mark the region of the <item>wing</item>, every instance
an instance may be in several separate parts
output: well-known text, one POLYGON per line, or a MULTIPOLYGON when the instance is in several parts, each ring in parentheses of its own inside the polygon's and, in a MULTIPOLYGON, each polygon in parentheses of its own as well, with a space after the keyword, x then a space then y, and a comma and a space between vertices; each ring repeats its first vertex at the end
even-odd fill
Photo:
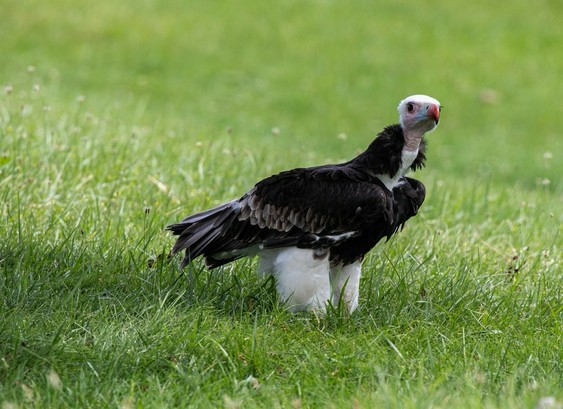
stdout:
POLYGON ((394 202, 394 225, 395 231, 402 228, 408 219, 416 215, 418 211, 425 199, 426 192, 425 187, 421 182, 415 179, 407 177, 404 177, 403 183, 401 183, 393 190, 394 202))
POLYGON ((370 219, 369 223, 364 225, 359 235, 350 238, 342 242, 331 248, 331 263, 334 265, 346 265, 362 259, 366 253, 372 249, 381 239, 385 238, 389 239, 392 235, 402 228, 408 219, 416 215, 425 198, 425 189, 422 183, 412 178, 404 177, 398 185, 393 189, 391 203, 392 209, 389 216, 387 216, 383 219, 370 219))
MULTIPOLYGON (((258 228, 276 232, 286 232, 290 237, 296 234, 312 234, 317 236, 338 235, 361 230, 364 226, 380 220, 393 223, 393 210, 390 192, 386 190, 377 178, 370 178, 362 172, 343 165, 330 165, 315 168, 297 169, 278 174, 259 182, 253 189, 240 199, 241 211, 238 219, 258 228)), ((280 236, 275 232, 272 236, 280 236)))
POLYGON ((295 246, 309 247, 320 246, 330 246, 356 235, 370 225, 384 223, 387 227, 394 223, 392 195, 379 181, 344 165, 330 165, 313 168, 302 168, 280 173, 263 180, 241 198, 221 205, 213 209, 187 217, 181 222, 168 227, 174 234, 179 236, 172 253, 186 249, 186 256, 183 265, 203 254, 209 267, 215 267, 248 254, 248 250, 258 245, 264 247, 295 246))

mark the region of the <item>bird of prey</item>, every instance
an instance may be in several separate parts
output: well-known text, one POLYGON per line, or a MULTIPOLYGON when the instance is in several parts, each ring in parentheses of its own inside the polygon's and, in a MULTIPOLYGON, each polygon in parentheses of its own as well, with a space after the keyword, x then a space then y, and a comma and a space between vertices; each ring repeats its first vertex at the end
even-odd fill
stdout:
POLYGON ((312 310, 324 312, 329 304, 336 305, 341 301, 351 313, 358 305, 361 265, 364 257, 383 237, 388 239, 404 225, 406 221, 417 213, 425 198, 425 188, 422 183, 404 175, 410 170, 417 170, 425 165, 425 133, 432 131, 439 123, 441 106, 437 99, 424 95, 411 95, 398 104, 400 123, 385 127, 363 152, 349 162, 288 170, 263 179, 241 197, 205 211, 187 217, 180 222, 166 227, 178 237, 171 254, 185 250, 182 268, 201 255, 209 268, 214 268, 247 256, 259 255, 258 272, 275 276, 277 291, 291 311, 312 310))

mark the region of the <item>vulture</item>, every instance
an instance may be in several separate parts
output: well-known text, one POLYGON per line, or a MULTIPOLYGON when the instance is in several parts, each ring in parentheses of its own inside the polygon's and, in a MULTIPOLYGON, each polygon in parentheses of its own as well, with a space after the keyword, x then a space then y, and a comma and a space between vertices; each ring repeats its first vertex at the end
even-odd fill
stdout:
POLYGON ((361 266, 364 256, 383 238, 388 239, 402 227, 408 219, 416 215, 425 198, 425 187, 421 182, 405 175, 410 170, 414 171, 425 166, 425 133, 432 131, 438 124, 442 107, 437 100, 425 95, 411 95, 398 104, 399 123, 387 126, 379 133, 364 152, 348 162, 288 170, 263 179, 241 197, 218 206, 189 216, 166 228, 178 237, 171 251, 172 255, 185 250, 182 268, 201 255, 208 268, 215 268, 243 257, 259 255, 258 272, 275 276, 277 292, 292 312, 311 310, 325 313, 329 304, 336 305, 342 302, 351 314, 358 306, 361 266))

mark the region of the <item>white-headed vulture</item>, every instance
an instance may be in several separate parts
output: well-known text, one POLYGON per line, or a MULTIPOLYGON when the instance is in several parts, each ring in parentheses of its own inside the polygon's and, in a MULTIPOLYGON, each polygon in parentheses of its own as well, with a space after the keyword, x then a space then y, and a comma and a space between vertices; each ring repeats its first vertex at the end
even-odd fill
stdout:
POLYGON ((406 221, 417 213, 425 198, 425 188, 422 183, 404 175, 410 170, 417 170, 425 165, 425 134, 437 127, 442 106, 436 99, 423 95, 412 95, 399 103, 400 124, 386 126, 364 152, 348 162, 288 170, 261 180, 249 191, 241 197, 211 209, 187 217, 179 223, 168 226, 174 235, 179 236, 172 250, 173 254, 186 250, 182 267, 202 255, 208 267, 214 268, 242 257, 258 255, 260 259, 258 268, 261 273, 275 275, 278 293, 292 311, 312 309, 324 312, 329 301, 334 305, 343 302, 351 313, 358 305, 361 264, 365 254, 383 238, 389 238, 403 226, 406 221))

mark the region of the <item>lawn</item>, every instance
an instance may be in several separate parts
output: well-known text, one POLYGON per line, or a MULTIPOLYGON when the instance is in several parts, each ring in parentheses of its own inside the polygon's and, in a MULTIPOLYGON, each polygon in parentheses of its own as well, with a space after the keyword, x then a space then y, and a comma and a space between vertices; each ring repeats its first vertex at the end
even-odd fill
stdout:
POLYGON ((87 407, 138 408, 177 407, 532 408, 548 396, 559 409, 563 404, 563 106, 562 3, 554 1, 493 3, 483 0, 470 2, 278 1, 125 1, 1 0, 0 51, 0 395, 1 408, 87 407), (166 257, 173 242, 164 227, 188 214, 239 196, 261 178, 288 168, 347 160, 365 148, 381 128, 397 121, 396 103, 415 92, 433 95, 444 105, 440 127, 429 136, 428 166, 414 175, 427 185, 427 198, 418 216, 398 235, 373 250, 365 260, 359 309, 348 318, 336 309, 325 317, 287 312, 277 298, 273 281, 255 276, 256 260, 244 260, 210 272, 199 261, 180 272, 179 259, 166 257))

